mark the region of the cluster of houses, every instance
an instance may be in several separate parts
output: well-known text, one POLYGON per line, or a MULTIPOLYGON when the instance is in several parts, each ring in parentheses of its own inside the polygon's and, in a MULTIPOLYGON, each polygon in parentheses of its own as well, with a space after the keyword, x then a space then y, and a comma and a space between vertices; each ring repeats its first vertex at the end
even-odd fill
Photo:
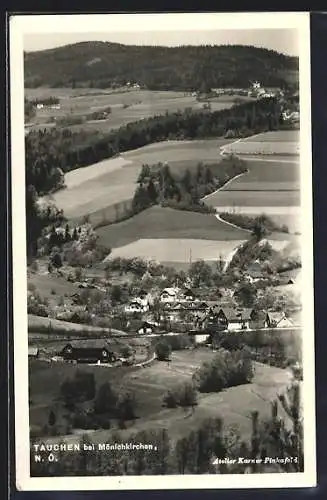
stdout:
POLYGON ((152 333, 160 329, 160 325, 168 325, 168 329, 173 329, 179 324, 183 324, 187 327, 199 331, 236 331, 253 329, 276 328, 290 328, 300 326, 301 322, 298 317, 288 318, 284 312, 259 311, 254 308, 239 308, 235 306, 225 305, 221 302, 199 299, 190 288, 169 287, 161 291, 156 303, 155 312, 153 307, 154 299, 144 292, 125 307, 125 313, 132 313, 137 312, 143 313, 137 321, 130 320, 128 324, 129 329, 141 334, 152 333))

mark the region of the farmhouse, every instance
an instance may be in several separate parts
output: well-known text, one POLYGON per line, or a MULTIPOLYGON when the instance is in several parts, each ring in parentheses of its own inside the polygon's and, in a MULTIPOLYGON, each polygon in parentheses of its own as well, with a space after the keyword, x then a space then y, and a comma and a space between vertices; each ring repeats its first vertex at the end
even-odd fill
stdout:
POLYGON ((261 265, 258 261, 255 261, 247 267, 246 272, 246 277, 250 283, 261 281, 265 279, 265 274, 262 272, 261 265))
POLYGON ((291 327, 293 326, 293 322, 288 318, 286 316, 284 312, 268 312, 266 318, 266 327, 269 328, 282 328, 291 327))
POLYGON ((66 361, 74 362, 79 363, 105 363, 112 362, 116 360, 116 355, 105 346, 101 347, 88 346, 84 347, 76 347, 71 344, 68 344, 62 349, 61 354, 66 361))
POLYGON ((250 328, 250 323, 255 316, 255 310, 247 308, 241 309, 230 308, 226 307, 222 308, 217 305, 210 307, 206 313, 197 315, 195 324, 200 328, 211 332, 227 330, 228 331, 234 331, 248 329, 250 328))
POLYGON ((220 322, 227 325, 227 329, 230 331, 249 329, 250 327, 250 323, 253 313, 253 309, 248 308, 240 309, 228 308, 224 308, 219 311, 218 317, 220 322))
POLYGON ((189 288, 185 288, 181 293, 181 298, 184 300, 192 302, 193 301, 196 299, 195 293, 190 289, 189 288))
POLYGON ((147 300, 144 304, 144 300, 137 298, 133 299, 130 303, 126 305, 124 309, 126 313, 138 313, 147 312, 149 309, 149 305, 148 307, 147 300))
POLYGON ((172 287, 170 288, 166 288, 163 290, 162 291, 160 295, 160 301, 164 303, 171 303, 176 302, 180 293, 180 289, 176 287, 172 287))

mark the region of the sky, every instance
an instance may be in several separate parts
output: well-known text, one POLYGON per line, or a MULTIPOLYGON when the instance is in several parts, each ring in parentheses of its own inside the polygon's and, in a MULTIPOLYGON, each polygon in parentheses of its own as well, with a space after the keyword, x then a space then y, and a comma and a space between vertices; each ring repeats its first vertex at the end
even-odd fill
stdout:
POLYGON ((208 44, 209 45, 225 45, 229 44, 246 45, 252 45, 258 47, 262 47, 280 52, 288 55, 299 56, 299 38, 296 29, 277 29, 245 29, 184 31, 180 30, 176 31, 136 31, 104 33, 97 32, 71 33, 36 33, 25 34, 24 39, 24 50, 28 52, 48 49, 84 41, 103 41, 119 43, 129 45, 158 45, 169 46, 192 45, 208 44))

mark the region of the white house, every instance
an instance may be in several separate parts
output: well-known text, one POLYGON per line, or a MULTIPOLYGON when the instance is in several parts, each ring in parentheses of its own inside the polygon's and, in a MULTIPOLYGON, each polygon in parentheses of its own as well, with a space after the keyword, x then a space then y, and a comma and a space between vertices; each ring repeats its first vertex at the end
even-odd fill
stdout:
POLYGON ((177 301, 179 297, 180 291, 180 289, 176 287, 175 288, 171 287, 163 289, 160 295, 160 301, 163 303, 173 303, 177 301))
POLYGON ((126 313, 141 313, 146 312, 150 309, 149 308, 148 304, 141 304, 139 300, 135 299, 136 300, 132 300, 129 304, 126 305, 124 309, 126 313))

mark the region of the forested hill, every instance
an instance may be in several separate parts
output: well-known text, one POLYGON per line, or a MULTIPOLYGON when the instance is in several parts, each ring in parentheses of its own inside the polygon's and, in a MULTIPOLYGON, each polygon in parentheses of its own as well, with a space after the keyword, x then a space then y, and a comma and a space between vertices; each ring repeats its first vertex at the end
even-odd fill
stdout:
POLYGON ((298 59, 270 50, 248 46, 191 46, 171 47, 149 46, 130 46, 106 42, 83 42, 53 49, 25 53, 25 87, 47 86, 54 87, 90 87, 105 88, 114 85, 123 85, 128 82, 136 82, 149 89, 207 90, 208 88, 225 87, 248 87, 249 81, 258 80, 265 86, 281 86, 298 79, 298 59))

